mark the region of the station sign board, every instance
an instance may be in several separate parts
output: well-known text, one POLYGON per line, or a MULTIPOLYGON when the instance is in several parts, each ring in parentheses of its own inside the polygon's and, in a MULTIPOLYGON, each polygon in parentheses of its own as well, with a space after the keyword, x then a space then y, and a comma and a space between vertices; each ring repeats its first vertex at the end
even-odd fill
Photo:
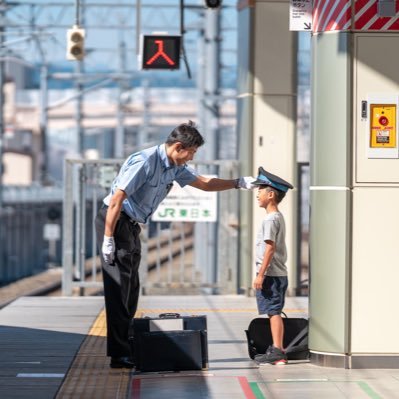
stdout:
POLYGON ((289 31, 311 31, 312 27, 312 0, 290 0, 290 10, 289 31))
POLYGON ((217 222, 217 193, 204 191, 195 188, 188 185, 182 188, 178 183, 174 182, 171 190, 166 198, 161 203, 155 212, 152 216, 152 220, 158 222, 166 221, 169 222, 177 221, 194 222, 217 222))

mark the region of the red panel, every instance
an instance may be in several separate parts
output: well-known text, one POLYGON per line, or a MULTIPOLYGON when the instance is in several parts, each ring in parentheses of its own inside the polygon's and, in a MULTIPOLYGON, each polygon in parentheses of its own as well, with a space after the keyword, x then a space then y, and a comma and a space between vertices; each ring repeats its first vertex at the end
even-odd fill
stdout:
MULTIPOLYGON (((378 0, 315 0, 313 4, 313 32, 350 30, 379 31, 390 31, 399 30, 399 16, 389 17, 378 17, 378 0), (352 3, 354 3, 354 25, 353 28, 350 24, 352 12, 352 3), (342 10, 347 7, 346 11, 341 15, 342 10), (331 9, 333 11, 330 16, 331 9)), ((399 1, 396 1, 396 13, 399 14, 399 1)))
MULTIPOLYGON (((349 6, 348 8, 343 15, 340 15, 344 7, 347 5, 348 1, 346 0, 341 0, 331 16, 330 15, 328 23, 324 31, 339 30, 343 29, 349 20, 350 22, 351 14, 351 9, 349 6)), ((349 26, 348 30, 351 27, 349 26)))
POLYGON ((329 0, 323 1, 319 0, 314 2, 313 21, 313 31, 317 32, 335 30, 340 30, 350 21, 351 17, 351 6, 350 8, 351 0, 329 0), (341 16, 342 11, 347 5, 347 10, 341 16))
MULTIPOLYGON (((361 15, 359 15, 362 10, 370 1, 364 0, 356 0, 355 5, 355 30, 374 31, 386 31, 399 30, 399 20, 398 16, 390 17, 378 17, 378 1, 374 0, 370 7, 361 15), (373 21, 370 25, 370 23, 373 19, 373 21)), ((399 10, 399 2, 396 0, 396 14, 399 10)))
POLYGON ((355 16, 355 30, 359 30, 363 29, 366 24, 377 14, 377 1, 376 1, 359 17, 358 18, 356 13, 355 16))

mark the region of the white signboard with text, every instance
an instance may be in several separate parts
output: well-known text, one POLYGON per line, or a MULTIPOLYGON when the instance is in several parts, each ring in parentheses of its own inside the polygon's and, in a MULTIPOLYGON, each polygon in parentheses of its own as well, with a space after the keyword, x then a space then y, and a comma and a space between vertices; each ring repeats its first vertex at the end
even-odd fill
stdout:
POLYGON ((202 191, 188 185, 182 188, 175 181, 173 186, 167 197, 163 200, 155 212, 152 216, 152 220, 158 222, 166 221, 209 222, 215 222, 217 219, 217 192, 212 192, 202 191))
POLYGON ((311 31, 312 25, 312 0, 290 0, 290 12, 289 31, 311 31))

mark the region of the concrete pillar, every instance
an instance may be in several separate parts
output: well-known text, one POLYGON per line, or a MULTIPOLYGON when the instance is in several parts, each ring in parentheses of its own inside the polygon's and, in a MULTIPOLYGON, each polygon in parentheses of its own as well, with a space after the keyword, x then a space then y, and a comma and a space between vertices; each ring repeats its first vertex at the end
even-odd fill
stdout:
POLYGON ((397 238, 399 232, 399 163, 397 121, 389 145, 396 139, 396 149, 380 143, 377 154, 373 153, 370 137, 372 124, 370 118, 371 104, 396 104, 396 120, 399 98, 399 75, 397 66, 399 58, 399 22, 396 16, 399 6, 394 4, 392 16, 380 15, 379 1, 363 2, 351 0, 344 2, 314 1, 313 28, 312 131, 311 157, 310 284, 310 319, 309 342, 312 362, 321 365, 348 368, 396 368, 399 363, 398 318, 391 313, 399 299, 398 281, 397 238))
MULTIPOLYGON (((295 131, 296 109, 296 33, 288 31, 289 13, 289 1, 260 0, 238 2, 239 15, 238 40, 238 116, 239 156, 242 167, 241 174, 256 176, 258 167, 262 166, 267 170, 296 185, 296 136, 295 131)), ((258 207, 255 193, 243 192, 241 196, 241 253, 240 257, 242 290, 250 291, 253 278, 255 239, 261 220, 265 215, 265 210, 258 207)), ((285 217, 287 228, 287 241, 289 280, 289 294, 294 294, 296 289, 296 255, 297 249, 296 190, 292 190, 279 206, 285 217)))

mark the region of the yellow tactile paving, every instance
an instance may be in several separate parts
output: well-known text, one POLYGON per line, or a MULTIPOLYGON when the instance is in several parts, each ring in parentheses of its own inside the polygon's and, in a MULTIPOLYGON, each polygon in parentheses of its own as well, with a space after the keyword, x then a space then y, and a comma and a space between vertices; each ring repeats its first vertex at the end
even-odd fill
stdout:
POLYGON ((106 327, 105 312, 101 311, 90 330, 88 335, 84 341, 56 397, 58 399, 71 399, 82 398, 86 399, 111 398, 125 398, 127 394, 129 381, 129 370, 125 369, 113 369, 109 368, 109 358, 106 357, 106 327))
POLYGON ((106 337, 107 330, 106 329, 105 310, 102 310, 98 316, 90 330, 88 335, 91 336, 99 336, 106 337))
MULTIPOLYGON (((56 397, 58 399, 69 399, 82 398, 86 399, 109 398, 127 398, 129 382, 129 370, 123 369, 113 369, 109 368, 109 358, 106 357, 106 328, 105 311, 102 310, 93 324, 76 357, 56 397)), ((248 313, 257 314, 256 307, 240 308, 210 308, 206 307, 196 308, 179 308, 176 307, 172 308, 139 308, 135 317, 141 317, 148 314, 173 313, 189 314, 208 313, 248 313)), ((292 308, 284 310, 287 313, 302 313, 306 311, 305 309, 297 309, 292 308)))

